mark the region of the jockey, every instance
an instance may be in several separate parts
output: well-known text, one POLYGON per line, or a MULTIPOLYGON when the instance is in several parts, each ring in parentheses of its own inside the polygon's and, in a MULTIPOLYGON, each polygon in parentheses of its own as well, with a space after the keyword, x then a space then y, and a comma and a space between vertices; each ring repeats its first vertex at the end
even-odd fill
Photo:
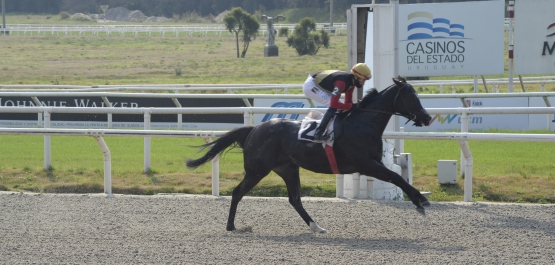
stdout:
POLYGON ((364 63, 357 63, 352 68, 350 73, 337 70, 328 70, 322 71, 309 75, 303 86, 303 93, 309 98, 328 107, 328 109, 324 115, 320 124, 316 130, 314 137, 315 142, 329 141, 330 136, 324 134, 331 117, 335 114, 337 110, 349 110, 356 106, 352 101, 352 95, 355 87, 362 88, 366 80, 368 80, 372 77, 370 68, 364 63), (345 99, 343 103, 340 98, 342 93, 345 93, 345 99))

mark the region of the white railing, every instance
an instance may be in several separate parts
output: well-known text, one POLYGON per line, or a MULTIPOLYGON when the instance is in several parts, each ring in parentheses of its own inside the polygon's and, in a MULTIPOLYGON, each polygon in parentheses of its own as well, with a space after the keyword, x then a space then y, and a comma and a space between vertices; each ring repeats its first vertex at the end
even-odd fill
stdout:
POLYGON ((98 92, 121 91, 138 91, 142 92, 147 91, 172 91, 175 93, 181 93, 195 92, 200 90, 207 91, 220 91, 224 90, 228 93, 234 93, 238 91, 259 90, 266 90, 283 91, 284 94, 287 94, 289 89, 301 89, 303 84, 217 84, 162 84, 140 85, 97 85, 87 86, 65 85, 34 85, 0 84, 0 92, 71 92, 98 92))
MULTIPOLYGON (((96 85, 88 86, 66 85, 36 85, 30 84, 26 85, 14 84, 0 84, 0 92, 5 91, 9 92, 34 90, 49 91, 71 90, 73 92, 88 92, 111 91, 173 91, 177 93, 183 92, 184 93, 201 90, 212 91, 219 91, 224 90, 228 93, 234 93, 238 91, 257 90, 271 90, 282 91, 286 95, 289 89, 301 89, 303 84, 235 84, 231 85, 223 84, 161 84, 139 85, 96 85)), ((456 86, 463 86, 474 85, 475 87, 486 86, 486 92, 491 92, 495 93, 499 92, 499 85, 505 85, 509 84, 508 78, 489 78, 478 81, 474 80, 409 80, 409 83, 415 87, 435 87, 439 88, 440 94, 456 94, 456 86), (448 91, 450 87, 452 91, 448 91)), ((527 91, 525 85, 540 85, 541 92, 546 91, 546 85, 552 84, 555 88, 555 76, 540 76, 536 77, 526 77, 518 78, 523 91, 527 91)))
MULTIPOLYGON (((106 36, 134 36, 145 35, 149 36, 156 35, 164 36, 168 33, 177 37, 182 34, 187 36, 198 35, 204 36, 211 35, 221 36, 223 34, 231 35, 223 24, 173 25, 118 25, 114 24, 108 25, 70 25, 26 24, 9 24, 5 26, 11 35, 21 35, 25 36, 42 35, 64 35, 95 36, 102 34, 106 36)), ((334 23, 335 35, 342 33, 346 34, 347 30, 347 23, 334 23)), ((274 29, 288 28, 291 33, 297 24, 274 24, 274 29)), ((267 33, 267 28, 262 24, 258 32, 264 37, 267 33)), ((327 23, 317 23, 317 30, 324 29, 329 29, 327 23)))
MULTIPOLYGON (((180 33, 190 36, 195 35, 216 35, 220 36, 223 33, 229 33, 223 24, 213 24, 167 25, 161 24, 139 25, 122 25, 118 24, 88 25, 74 25, 52 24, 6 24, 6 30, 10 31, 12 35, 48 35, 74 35, 72 34, 97 36, 101 33, 109 36, 113 34, 123 36, 137 36, 142 33, 149 36, 156 34, 163 36, 168 32, 178 37, 180 33)), ((347 32, 347 23, 334 23, 335 34, 347 32)), ((287 28, 292 32, 297 24, 279 24, 274 24, 275 29, 287 28)), ((324 29, 328 29, 329 23, 317 23, 317 30, 324 29)), ((265 25, 261 25, 259 32, 263 35, 267 34, 265 25)), ((504 18, 505 29, 507 29, 509 24, 509 18, 504 18)))
MULTIPOLYGON (((439 94, 448 93, 456 93, 456 86, 467 85, 473 85, 477 94, 480 84, 484 87, 487 93, 499 93, 499 85, 508 85, 510 81, 508 78, 502 78, 484 79, 486 78, 479 80, 426 80, 422 81, 418 80, 412 80, 408 82, 415 87, 439 87, 439 94), (451 92, 446 91, 451 87, 451 92)), ((546 88, 546 84, 555 84, 555 76, 524 77, 519 76, 518 82, 520 83, 522 91, 526 92, 527 90, 525 85, 539 84, 541 86, 540 91, 545 92, 546 88)))
MULTIPOLYGON (((251 115, 255 113, 268 113, 305 114, 314 109, 272 108, 256 108, 252 107, 236 108, 138 108, 132 109, 110 108, 81 108, 47 107, 21 108, 13 107, 0 107, 0 113, 43 113, 45 120, 44 128, 0 128, 0 134, 25 134, 44 135, 45 168, 50 167, 50 135, 87 136, 95 137, 104 155, 104 183, 106 196, 112 196, 111 183, 111 158, 110 151, 102 136, 132 136, 145 138, 145 171, 150 167, 150 137, 195 137, 208 138, 220 136, 225 131, 186 131, 150 130, 150 120, 151 114, 186 114, 243 113, 245 125, 252 125, 251 115), (144 114, 144 130, 94 129, 49 129, 50 117, 52 113, 84 113, 96 113, 107 114, 111 113, 144 114)), ((555 141, 555 134, 508 134, 468 133, 469 115, 478 114, 555 114, 555 108, 550 107, 536 108, 532 107, 526 108, 521 107, 503 108, 497 108, 442 108, 426 109, 431 114, 458 114, 462 115, 461 133, 421 132, 385 132, 382 138, 391 139, 416 139, 439 140, 454 140, 459 142, 464 158, 463 164, 464 170, 464 201, 472 201, 472 181, 473 159, 468 143, 469 140, 522 141, 545 141, 551 142, 555 141)), ((213 186, 212 195, 219 196, 219 159, 212 160, 212 180, 213 186)), ((344 191, 336 190, 339 195, 344 191)))

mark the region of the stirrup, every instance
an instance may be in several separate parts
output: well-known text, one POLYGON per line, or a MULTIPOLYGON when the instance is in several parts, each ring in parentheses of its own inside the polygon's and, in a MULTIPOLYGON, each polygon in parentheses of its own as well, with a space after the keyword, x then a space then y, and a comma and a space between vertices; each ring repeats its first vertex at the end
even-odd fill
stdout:
POLYGON ((324 142, 329 141, 331 137, 330 136, 329 134, 325 133, 321 134, 322 135, 318 134, 315 134, 314 137, 314 141, 317 142, 324 142))

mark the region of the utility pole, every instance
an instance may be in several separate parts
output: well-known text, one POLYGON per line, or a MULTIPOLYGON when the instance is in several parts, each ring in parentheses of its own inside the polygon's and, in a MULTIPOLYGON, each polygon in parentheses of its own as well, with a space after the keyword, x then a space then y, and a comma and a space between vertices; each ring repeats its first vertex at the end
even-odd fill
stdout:
POLYGON ((3 30, 1 31, 5 34, 6 34, 6 30, 5 15, 5 0, 1 0, 2 16, 2 28, 3 30))
POLYGON ((330 0, 330 28, 333 28, 333 0, 330 0))

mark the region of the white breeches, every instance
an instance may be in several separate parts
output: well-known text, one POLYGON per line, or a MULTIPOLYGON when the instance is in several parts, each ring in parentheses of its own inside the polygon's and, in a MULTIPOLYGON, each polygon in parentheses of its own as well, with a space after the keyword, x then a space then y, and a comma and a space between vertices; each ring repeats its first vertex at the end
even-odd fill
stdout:
POLYGON ((330 108, 330 104, 331 94, 321 89, 315 84, 314 80, 310 74, 307 79, 303 85, 303 92, 306 96, 314 101, 323 105, 330 108))

